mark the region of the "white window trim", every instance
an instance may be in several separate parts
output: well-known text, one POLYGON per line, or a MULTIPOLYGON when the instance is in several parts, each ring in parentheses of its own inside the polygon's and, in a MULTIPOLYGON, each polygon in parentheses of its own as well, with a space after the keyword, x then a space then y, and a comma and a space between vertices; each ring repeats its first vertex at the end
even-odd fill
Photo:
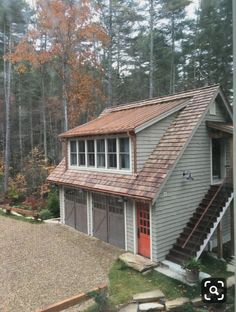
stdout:
POLYGON ((213 171, 212 167, 213 163, 212 146, 212 138, 210 138, 210 170, 211 178, 210 176, 211 181, 211 185, 217 185, 222 183, 226 174, 226 168, 225 170, 226 160, 226 142, 224 142, 224 148, 223 155, 221 155, 221 162, 223 162, 224 163, 220 165, 223 167, 224 165, 224 170, 222 167, 221 170, 223 169, 223 178, 222 178, 218 180, 214 180, 213 177, 213 171))
POLYGON ((80 138, 73 138, 67 141, 70 147, 70 141, 76 141, 77 143, 77 165, 71 165, 70 162, 70 148, 67 150, 69 150, 68 161, 68 168, 70 169, 74 169, 83 171, 92 171, 108 173, 131 174, 132 174, 132 150, 131 146, 132 142, 130 138, 130 137, 124 135, 120 136, 111 136, 103 137, 99 138, 100 139, 104 139, 105 141, 105 168, 97 167, 97 140, 98 138, 92 137, 80 138), (119 138, 128 138, 129 140, 129 152, 130 168, 128 169, 120 169, 120 157, 119 153, 120 149, 119 144, 119 138), (116 147, 117 163, 117 167, 115 168, 108 168, 108 139, 116 139, 116 147), (95 148, 94 147, 95 155, 95 165, 94 167, 90 166, 88 166, 88 156, 87 141, 90 140, 94 140, 95 148), (80 166, 79 163, 79 146, 78 142, 81 141, 85 141, 85 166, 80 166))
POLYGON ((213 101, 211 105, 210 104, 209 114, 212 115, 216 115, 216 101, 213 101))

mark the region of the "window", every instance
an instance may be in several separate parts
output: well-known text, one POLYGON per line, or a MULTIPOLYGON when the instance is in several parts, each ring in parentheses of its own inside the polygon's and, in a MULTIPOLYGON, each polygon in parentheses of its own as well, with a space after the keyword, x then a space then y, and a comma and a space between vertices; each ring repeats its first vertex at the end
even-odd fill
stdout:
POLYGON ((116 143, 116 139, 107 139, 108 149, 108 168, 117 168, 117 154, 116 143))
POLYGON ((120 138, 119 141, 119 149, 120 165, 120 169, 130 169, 130 163, 129 146, 129 139, 127 138, 120 138))
POLYGON ((85 161, 85 142, 84 140, 82 141, 78 141, 79 151, 79 166, 85 166, 86 162, 85 161))
POLYGON ((94 167, 95 165, 95 153, 94 144, 94 140, 88 140, 87 143, 87 149, 88 161, 87 159, 88 163, 88 166, 90 166, 94 167))
POLYGON ((77 145, 76 141, 70 141, 70 163, 72 166, 77 165, 77 145))
POLYGON ((104 139, 101 139, 97 140, 97 167, 102 168, 106 167, 105 166, 105 141, 104 139))
POLYGON ((211 104, 210 108, 209 113, 210 111, 210 115, 216 115, 216 102, 215 101, 211 104))
POLYGON ((127 137, 111 137, 107 138, 101 137, 96 138, 86 139, 81 138, 77 139, 71 139, 68 143, 69 153, 69 163, 74 169, 75 165, 81 169, 92 168, 99 170, 115 170, 130 171, 131 166, 130 151, 130 139, 127 137))

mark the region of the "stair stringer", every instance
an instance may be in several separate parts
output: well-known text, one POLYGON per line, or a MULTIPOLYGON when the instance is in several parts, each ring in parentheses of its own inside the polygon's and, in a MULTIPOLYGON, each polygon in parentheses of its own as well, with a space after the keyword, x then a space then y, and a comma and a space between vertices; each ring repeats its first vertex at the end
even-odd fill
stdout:
POLYGON ((196 258, 198 259, 202 253, 206 246, 216 229, 218 225, 223 217, 229 206, 234 196, 234 195, 233 191, 230 196, 225 204, 225 205, 219 215, 219 216, 216 221, 213 225, 211 229, 209 234, 207 236, 203 243, 200 247, 199 251, 196 254, 196 258))

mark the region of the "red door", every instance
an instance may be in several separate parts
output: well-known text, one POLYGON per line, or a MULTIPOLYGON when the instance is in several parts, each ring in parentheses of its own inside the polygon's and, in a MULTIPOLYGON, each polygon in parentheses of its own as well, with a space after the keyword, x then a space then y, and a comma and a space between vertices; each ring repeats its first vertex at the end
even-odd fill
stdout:
POLYGON ((138 254, 139 254, 145 257, 150 258, 150 220, 149 205, 141 202, 136 204, 137 210, 137 222, 138 242, 138 254))

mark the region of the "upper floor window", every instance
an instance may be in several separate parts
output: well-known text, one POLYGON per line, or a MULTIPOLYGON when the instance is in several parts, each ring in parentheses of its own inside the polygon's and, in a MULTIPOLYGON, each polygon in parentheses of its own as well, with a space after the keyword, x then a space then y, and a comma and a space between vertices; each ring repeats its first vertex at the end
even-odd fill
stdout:
POLYGON ((116 138, 112 139, 107 139, 108 149, 108 168, 117 168, 117 147, 116 138))
POLYGON ((129 169, 130 167, 130 160, 129 149, 130 151, 129 144, 129 139, 127 138, 120 138, 119 141, 119 145, 120 169, 129 169))
POLYGON ((85 142, 84 140, 80 140, 79 142, 78 140, 79 153, 78 151, 79 166, 85 166, 86 164, 86 157, 85 146, 85 142))
POLYGON ((127 137, 115 137, 111 138, 88 139, 70 140, 70 166, 86 167, 93 168, 109 170, 119 170, 130 171, 131 166, 130 151, 130 139, 127 137))
POLYGON ((77 165, 77 142, 75 141, 70 141, 70 159, 71 165, 77 165))
POLYGON ((88 166, 90 166, 94 167, 95 165, 95 155, 94 140, 87 140, 87 162, 88 166))
POLYGON ((104 139, 100 139, 96 141, 97 143, 97 167, 100 168, 105 168, 106 164, 105 155, 105 141, 104 139))
POLYGON ((209 109, 210 115, 216 115, 216 102, 214 101, 210 106, 210 111, 209 109))

